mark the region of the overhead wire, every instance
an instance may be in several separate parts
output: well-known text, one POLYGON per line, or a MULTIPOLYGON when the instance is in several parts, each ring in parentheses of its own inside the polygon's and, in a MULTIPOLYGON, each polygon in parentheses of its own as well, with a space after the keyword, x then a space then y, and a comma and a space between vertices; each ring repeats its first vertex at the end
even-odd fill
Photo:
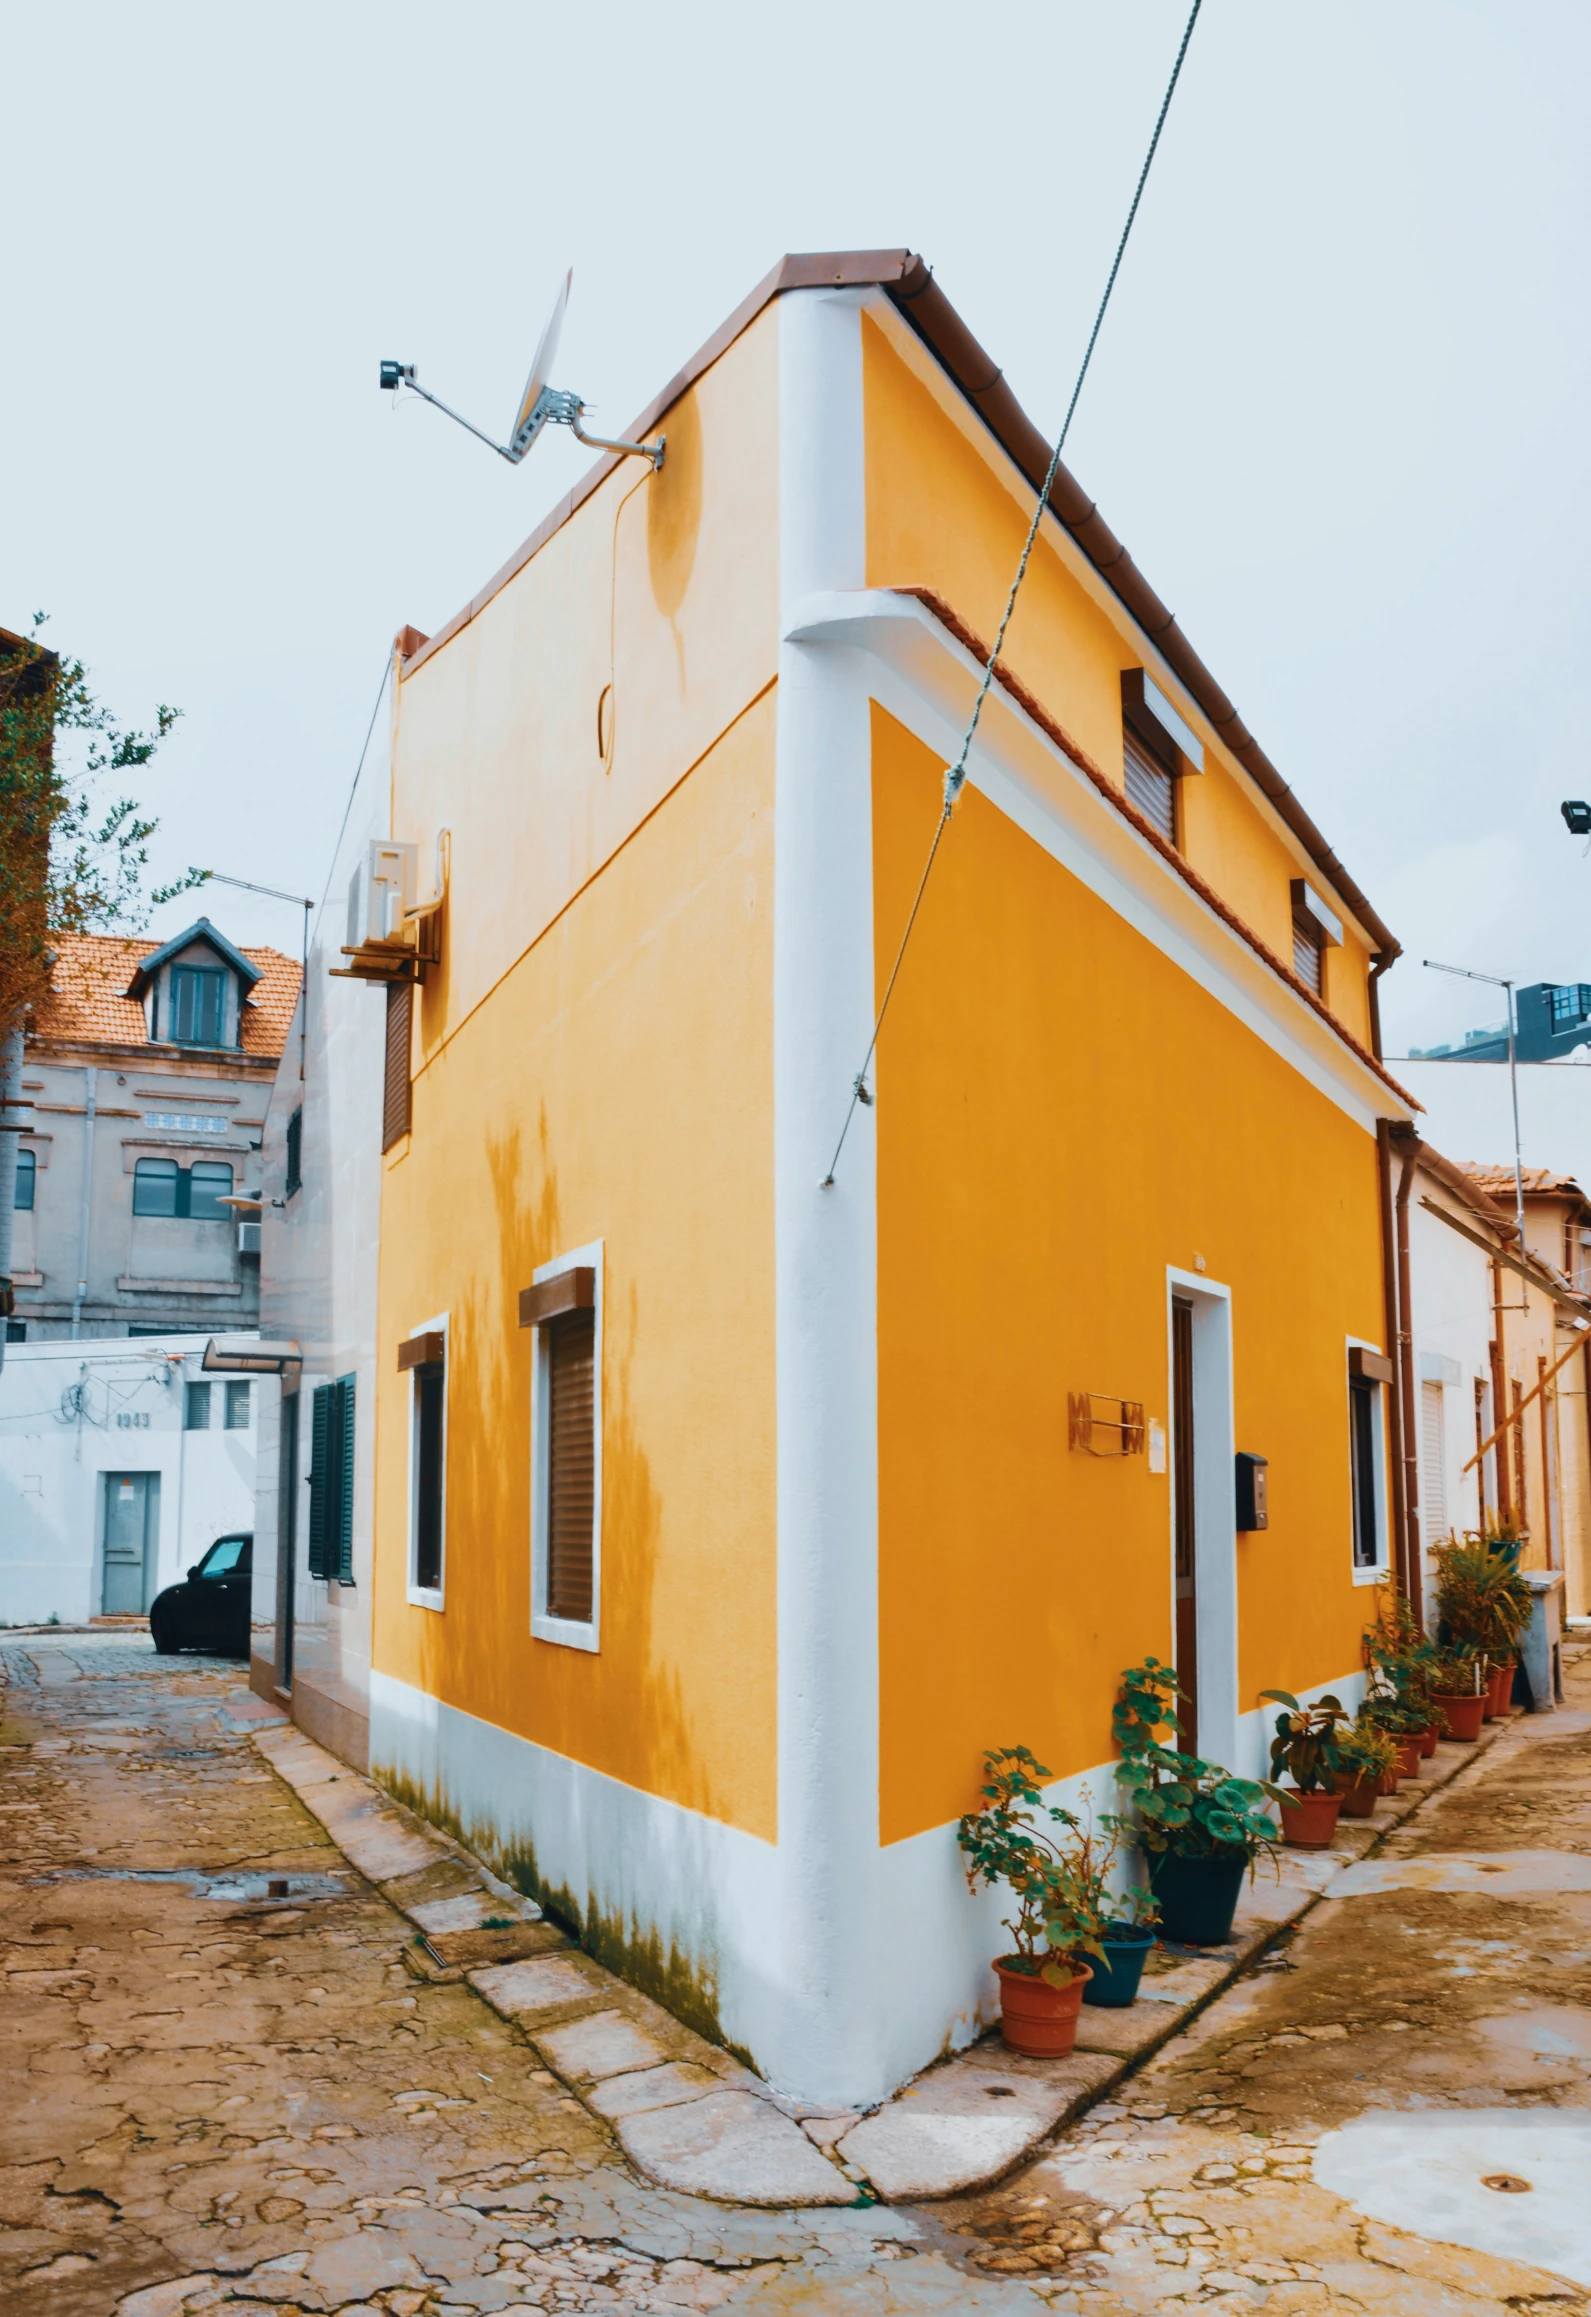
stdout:
POLYGON ((941 843, 966 777, 967 765, 1004 642, 1061 461, 1062 454, 1116 282, 1203 0, 1193 1, 1064 418, 1035 506, 1016 570, 955 762, 946 768, 940 816, 860 1069, 856 1075, 834 1153, 820 1188, 833 1188, 837 1167, 858 1105, 870 1106, 873 1100, 865 1082, 941 843))

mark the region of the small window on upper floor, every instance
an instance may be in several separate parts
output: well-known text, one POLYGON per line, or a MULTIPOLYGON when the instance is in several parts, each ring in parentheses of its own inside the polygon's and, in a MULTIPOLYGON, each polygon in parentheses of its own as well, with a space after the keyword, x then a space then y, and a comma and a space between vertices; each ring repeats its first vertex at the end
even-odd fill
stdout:
POLYGON ((1291 890, 1294 970, 1307 987, 1320 997, 1325 995, 1324 953, 1328 947, 1340 946, 1343 924, 1306 879, 1291 880, 1291 890))
POLYGON ((1203 746, 1159 686, 1141 669, 1128 669, 1121 676, 1125 791, 1129 800, 1168 844, 1181 846, 1180 784, 1183 774, 1203 771, 1203 746))
POLYGON ((225 1222, 231 1219, 231 1210, 220 1203, 233 1189, 233 1169, 228 1163, 196 1161, 190 1170, 183 1168, 174 1160, 141 1157, 134 1167, 133 1214, 143 1216, 225 1222))
POLYGON ((176 965, 170 971, 170 1037, 172 1042, 213 1048, 221 1046, 225 1003, 225 975, 220 969, 176 965))
POLYGON ((251 1386, 248 1380, 227 1382, 225 1389, 225 1429, 248 1429, 251 1418, 251 1386))
POLYGON ((14 1207, 20 1211, 32 1210, 35 1204, 36 1186, 36 1153, 24 1150, 18 1152, 14 1194, 14 1207))

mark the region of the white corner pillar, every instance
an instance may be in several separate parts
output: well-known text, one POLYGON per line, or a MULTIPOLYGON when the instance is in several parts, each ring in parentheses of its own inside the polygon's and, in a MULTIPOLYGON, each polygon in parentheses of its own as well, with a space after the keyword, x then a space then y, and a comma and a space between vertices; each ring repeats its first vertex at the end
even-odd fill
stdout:
POLYGON ((838 2103, 874 2101, 889 2090, 880 2014, 891 1940, 876 1911, 879 1887, 875 1141, 872 1110, 857 1108, 833 1188, 821 1188, 871 1030, 874 995, 869 702, 861 656, 840 646, 788 641, 797 606, 818 591, 860 589, 866 581, 861 309, 868 292, 814 289, 786 294, 779 302, 781 628, 775 816, 774 1052, 778 1422, 778 1846, 783 1901, 773 2046, 758 2055, 774 2081, 838 2103))

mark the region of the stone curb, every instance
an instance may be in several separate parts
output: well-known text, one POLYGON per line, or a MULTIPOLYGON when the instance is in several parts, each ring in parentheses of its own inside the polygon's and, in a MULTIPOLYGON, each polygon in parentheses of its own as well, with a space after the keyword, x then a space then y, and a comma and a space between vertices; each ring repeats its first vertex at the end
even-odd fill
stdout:
POLYGON ((1366 1857, 1511 1727, 1511 1721, 1486 1724, 1475 1746, 1442 1743, 1417 1782, 1378 1803, 1373 1819, 1347 1823, 1329 1852, 1279 1851, 1275 1882, 1255 1881, 1240 1902, 1234 1941, 1219 1950, 1160 1949, 1139 2001, 1122 2011, 1085 2007, 1074 2055, 1036 2062, 1007 2051, 996 2033, 928 2069, 866 2116, 791 2101, 583 1952, 453 1838, 421 1820, 287 1722, 250 1723, 249 1738, 357 1869, 417 1931, 403 1961, 417 1981, 466 1984, 529 2041, 542 2064, 616 2138, 637 2171, 660 2186, 737 2205, 796 2206, 947 2197, 991 2185, 1127 2078, 1248 1969, 1282 1931, 1313 1910, 1341 1870, 1366 1857), (450 1966, 420 1944, 493 1917, 538 1927, 537 1952, 506 1963, 450 1966))
POLYGON ((465 1984, 527 2039, 542 2065, 615 2137, 638 2172, 659 2186, 732 2204, 760 2206, 849 2205, 868 2200, 867 2185, 848 2164, 836 2163, 824 2148, 857 2118, 792 2102, 575 1946, 527 1900, 445 1833, 421 1821, 288 1722, 248 1726, 251 1741, 355 1867, 416 1930, 417 1940, 403 1949, 404 1965, 419 1982, 465 1984), (484 1965, 450 1964, 419 1940, 444 1940, 494 1918, 518 1923, 537 1932, 535 1953, 484 1965))
POLYGON ((1138 2002, 1121 2010, 1084 2006, 1074 2055, 1055 2061, 1026 2060, 1006 2050, 996 2032, 925 2071, 843 2135, 837 2146, 886 2201, 937 2199, 988 2187, 1029 2159, 1042 2144, 1126 2080, 1253 1965, 1279 1935, 1314 1909, 1343 1870, 1370 1856, 1426 1803, 1483 1754, 1523 1715, 1486 1725, 1473 1746, 1442 1741, 1418 1778, 1378 1803, 1372 1819, 1343 1824, 1330 1852, 1277 1851, 1275 1881, 1256 1878, 1240 1901, 1232 1943, 1217 1949, 1156 1948, 1155 1959, 1182 1957, 1146 1980, 1138 2002))

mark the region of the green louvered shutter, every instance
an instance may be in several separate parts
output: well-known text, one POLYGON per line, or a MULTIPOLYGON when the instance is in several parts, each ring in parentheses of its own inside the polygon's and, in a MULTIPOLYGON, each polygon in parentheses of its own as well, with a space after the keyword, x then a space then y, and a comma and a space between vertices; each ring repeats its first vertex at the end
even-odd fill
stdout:
POLYGON ((332 1444, 331 1397, 333 1386, 320 1386, 315 1389, 312 1399, 312 1441, 308 1554, 308 1570, 311 1577, 323 1579, 327 1576, 327 1549, 329 1522, 330 1453, 332 1444))
POLYGON ((344 1584, 353 1583, 353 1496, 355 1461, 355 1378, 351 1375, 342 1379, 338 1389, 340 1396, 340 1440, 337 1543, 338 1555, 337 1575, 344 1584))

